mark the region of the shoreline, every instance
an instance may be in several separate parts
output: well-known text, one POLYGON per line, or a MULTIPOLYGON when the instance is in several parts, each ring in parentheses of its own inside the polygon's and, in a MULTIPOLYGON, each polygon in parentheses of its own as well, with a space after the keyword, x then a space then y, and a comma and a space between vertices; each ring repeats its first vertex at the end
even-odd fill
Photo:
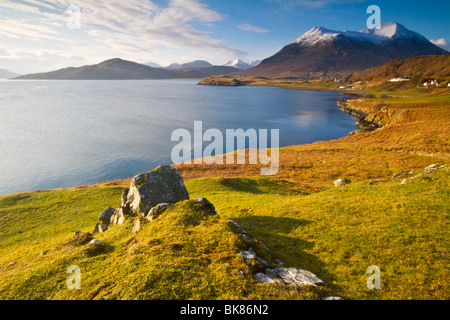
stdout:
MULTIPOLYGON (((355 92, 344 92, 341 90, 331 90, 327 88, 308 88, 283 86, 257 85, 261 87, 274 87, 282 89, 290 89, 306 91, 323 92, 332 92, 345 94, 346 97, 336 100, 337 105, 340 110, 356 119, 356 126, 360 129, 355 131, 350 132, 347 136, 343 136, 335 139, 327 140, 320 140, 309 143, 288 145, 280 148, 287 148, 310 145, 319 142, 329 142, 339 140, 360 132, 368 132, 373 131, 381 127, 377 123, 373 123, 364 120, 369 114, 357 109, 351 107, 347 100, 363 96, 363 93, 355 92)), ((101 181, 66 187, 43 189, 36 189, 8 194, 0 195, 2 197, 32 192, 38 192, 54 190, 74 189, 92 187, 101 184, 112 185, 117 184, 121 184, 132 179, 133 177, 122 179, 117 179, 101 181)), ((168 80, 187 80, 187 79, 165 79, 168 80)), ((247 87, 252 85, 243 85, 247 87)), ((221 155, 225 157, 225 154, 221 155)), ((169 164, 173 166, 175 164, 169 164)), ((191 80, 195 79, 188 79, 191 80)))

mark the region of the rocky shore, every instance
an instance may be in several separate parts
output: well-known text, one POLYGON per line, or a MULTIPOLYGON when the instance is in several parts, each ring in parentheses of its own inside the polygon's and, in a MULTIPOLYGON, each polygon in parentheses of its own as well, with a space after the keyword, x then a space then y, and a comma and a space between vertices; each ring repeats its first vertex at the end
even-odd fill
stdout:
POLYGON ((348 114, 357 119, 356 126, 363 132, 370 132, 378 129, 382 127, 382 124, 376 120, 376 117, 371 117, 371 115, 365 111, 352 107, 350 103, 349 104, 349 99, 340 99, 337 103, 340 110, 348 114))

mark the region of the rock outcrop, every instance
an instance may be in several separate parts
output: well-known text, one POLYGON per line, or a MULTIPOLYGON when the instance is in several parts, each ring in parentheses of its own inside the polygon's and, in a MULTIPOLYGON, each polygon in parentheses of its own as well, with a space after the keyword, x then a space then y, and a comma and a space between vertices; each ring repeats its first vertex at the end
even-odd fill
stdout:
MULTIPOLYGON (((162 166, 152 171, 135 176, 130 183, 130 188, 123 191, 121 198, 121 206, 117 209, 110 207, 106 208, 99 216, 94 233, 105 232, 112 226, 122 224, 129 218, 133 233, 137 235, 146 223, 150 223, 157 219, 177 203, 183 202, 189 212, 178 215, 180 225, 187 227, 199 225, 202 221, 218 214, 214 205, 205 198, 189 199, 189 195, 182 178, 176 169, 170 166, 162 166)), ((229 225, 231 229, 242 241, 238 248, 241 256, 251 272, 254 279, 261 283, 270 283, 298 287, 310 285, 314 286, 325 284, 317 276, 308 271, 300 269, 287 267, 284 263, 277 259, 266 245, 254 238, 241 226, 231 219, 229 225)), ((93 238, 91 234, 84 234, 78 231, 67 244, 90 244, 83 252, 88 257, 94 256, 108 252, 108 246, 93 238)))
POLYGON ((161 166, 152 171, 135 176, 131 182, 129 191, 127 195, 127 200, 123 208, 129 208, 133 214, 145 217, 153 207, 163 203, 174 203, 189 199, 189 194, 182 178, 178 171, 171 166, 161 166))
MULTIPOLYGON (((346 99, 342 99, 337 102, 340 110, 348 114, 357 119, 356 126, 363 132, 368 132, 376 130, 383 126, 376 120, 376 117, 370 116, 367 112, 351 107, 346 99)), ((355 132, 351 133, 354 134, 355 132)))
POLYGON ((335 188, 336 187, 341 187, 346 185, 351 184, 351 180, 347 179, 341 179, 334 181, 335 188))

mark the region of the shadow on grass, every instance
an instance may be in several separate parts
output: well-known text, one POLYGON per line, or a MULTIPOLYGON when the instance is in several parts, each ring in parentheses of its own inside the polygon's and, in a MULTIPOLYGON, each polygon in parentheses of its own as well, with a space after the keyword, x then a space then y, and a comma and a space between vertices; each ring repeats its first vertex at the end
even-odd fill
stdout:
POLYGON ((289 236, 292 232, 314 222, 311 221, 282 217, 256 216, 252 216, 233 219, 255 238, 261 241, 270 248, 273 254, 288 266, 311 271, 324 281, 327 285, 335 290, 341 289, 337 285, 330 286, 337 279, 334 275, 329 273, 330 267, 315 256, 306 252, 315 246, 314 242, 301 239, 301 236, 297 237, 289 236))
POLYGON ((236 192, 242 192, 254 194, 265 194, 269 193, 284 194, 291 194, 296 193, 295 189, 296 185, 288 182, 284 182, 282 183, 269 180, 259 179, 232 178, 223 178, 219 180, 220 185, 231 191, 236 192))

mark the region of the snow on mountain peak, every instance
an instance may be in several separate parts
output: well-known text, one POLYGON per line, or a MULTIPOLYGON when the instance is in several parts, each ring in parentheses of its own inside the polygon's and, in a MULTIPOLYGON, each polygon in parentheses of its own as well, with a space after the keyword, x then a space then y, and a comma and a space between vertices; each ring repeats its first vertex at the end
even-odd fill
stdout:
POLYGON ((250 68, 251 66, 249 63, 245 62, 240 59, 236 59, 231 61, 230 61, 225 64, 225 66, 233 67, 239 69, 243 70, 246 69, 250 68))
POLYGON ((298 38, 294 43, 302 45, 312 45, 321 42, 327 42, 335 39, 340 36, 342 36, 356 40, 367 41, 378 44, 397 38, 405 38, 422 37, 417 33, 409 30, 400 24, 393 22, 388 22, 386 23, 382 23, 379 29, 365 29, 358 32, 352 31, 334 31, 321 27, 316 27, 308 31, 298 38))
POLYGON ((379 29, 366 29, 359 31, 362 33, 376 35, 392 39, 397 38, 410 38, 420 36, 418 33, 409 30, 401 24, 394 22, 389 22, 381 24, 379 29))
POLYGON ((326 41, 332 40, 342 33, 338 31, 332 31, 322 27, 315 27, 305 33, 296 40, 295 43, 300 44, 307 44, 309 45, 317 43, 317 42, 326 41))

